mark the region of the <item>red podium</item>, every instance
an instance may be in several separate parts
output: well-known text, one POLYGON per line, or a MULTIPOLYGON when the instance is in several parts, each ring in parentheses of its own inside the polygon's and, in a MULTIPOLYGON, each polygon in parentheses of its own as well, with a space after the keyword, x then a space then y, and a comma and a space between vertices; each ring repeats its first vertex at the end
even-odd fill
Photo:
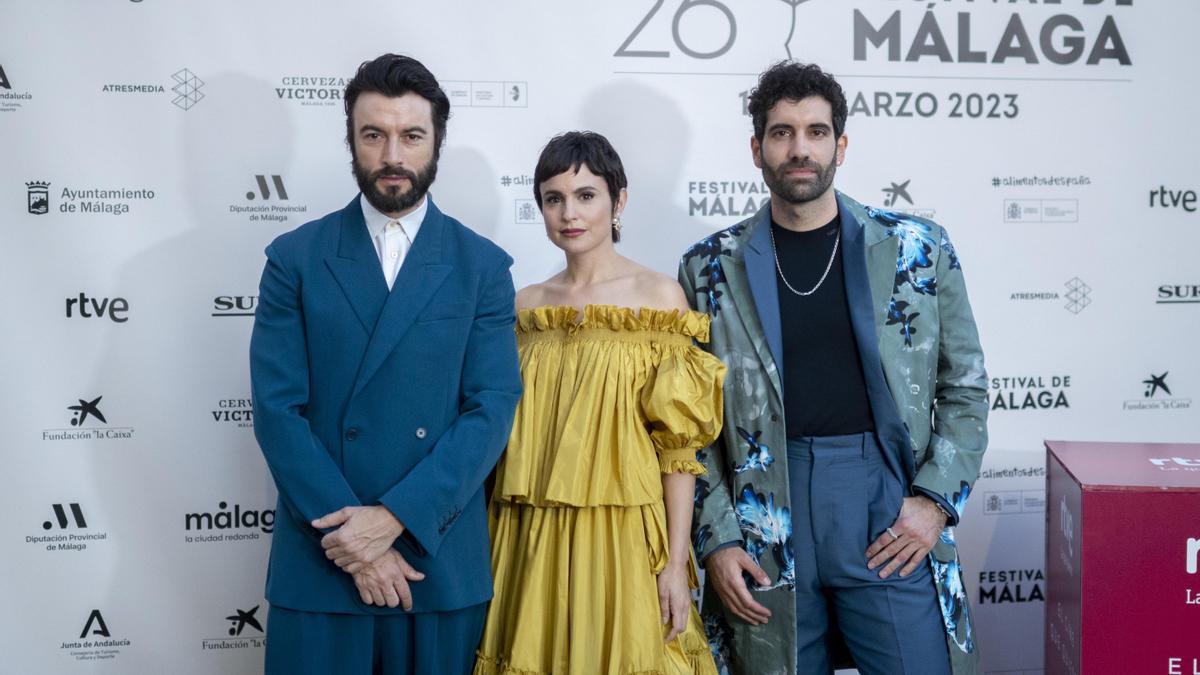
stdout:
POLYGON ((1047 675, 1153 674, 1174 675, 1200 675, 1200 444, 1110 443, 1047 441, 1047 564, 1045 671, 1047 675))

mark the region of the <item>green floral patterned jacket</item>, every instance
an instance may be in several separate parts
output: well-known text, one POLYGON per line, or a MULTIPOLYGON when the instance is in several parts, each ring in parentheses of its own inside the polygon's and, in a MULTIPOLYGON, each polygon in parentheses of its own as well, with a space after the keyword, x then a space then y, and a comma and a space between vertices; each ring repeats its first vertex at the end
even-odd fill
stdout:
MULTIPOLYGON (((918 493, 932 497, 951 512, 951 521, 929 556, 949 648, 954 675, 976 673, 977 654, 965 590, 952 531, 979 471, 986 444, 986 372, 959 261, 944 229, 930 221, 905 214, 866 207, 839 193, 847 297, 861 355, 879 358, 883 375, 879 390, 895 404, 895 410, 873 411, 881 444, 893 452, 892 469, 918 493)), ((792 675, 796 667, 794 577, 782 383, 776 357, 781 352, 774 261, 768 236, 770 205, 750 218, 700 241, 684 254, 678 276, 693 307, 712 316, 710 350, 729 367, 724 387, 724 430, 715 443, 697 453, 709 472, 697 485, 694 543, 701 560, 723 543, 740 542, 773 580, 769 586, 755 590, 756 599, 772 611, 771 621, 754 627, 725 611, 711 586, 706 586, 703 607, 706 631, 719 665, 738 675, 792 675)))

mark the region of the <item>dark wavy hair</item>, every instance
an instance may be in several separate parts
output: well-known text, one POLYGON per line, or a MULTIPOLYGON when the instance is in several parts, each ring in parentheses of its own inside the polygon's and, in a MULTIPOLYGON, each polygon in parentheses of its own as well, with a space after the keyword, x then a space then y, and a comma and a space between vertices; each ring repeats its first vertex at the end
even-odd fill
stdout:
MULTIPOLYGON (((621 190, 628 185, 621 159, 611 144, 603 135, 589 131, 571 131, 553 137, 542 150, 535 168, 533 192, 538 208, 542 209, 541 184, 547 180, 569 170, 576 173, 582 165, 605 181, 614 209, 621 190)), ((614 228, 611 234, 614 242, 620 241, 619 232, 614 228)))
POLYGON ((820 96, 830 103, 832 108, 833 126, 836 139, 844 133, 848 110, 843 89, 833 77, 814 64, 805 64, 789 61, 782 61, 773 65, 760 75, 757 85, 749 95, 748 110, 752 118, 755 137, 761 142, 764 137, 768 111, 781 100, 798 101, 811 96, 820 96))
POLYGON ((374 92, 389 97, 398 97, 411 92, 431 102, 435 141, 435 157, 440 155, 440 150, 445 137, 446 124, 450 114, 450 101, 434 76, 422 63, 410 57, 388 53, 362 63, 354 76, 347 85, 344 94, 344 104, 346 116, 347 142, 354 150, 354 134, 352 111, 359 95, 365 92, 374 92))

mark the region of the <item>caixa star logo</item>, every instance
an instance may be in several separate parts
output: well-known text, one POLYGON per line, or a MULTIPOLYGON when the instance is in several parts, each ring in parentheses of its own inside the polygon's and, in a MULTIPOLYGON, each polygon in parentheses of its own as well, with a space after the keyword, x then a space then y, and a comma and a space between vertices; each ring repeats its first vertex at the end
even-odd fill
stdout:
POLYGON ((1141 399, 1126 400, 1123 405, 1124 410, 1182 410, 1191 408, 1191 399, 1179 396, 1173 391, 1167 380, 1169 372, 1165 370, 1160 374, 1150 373, 1148 377, 1140 382, 1144 386, 1141 399))
POLYGON ((133 427, 109 425, 109 418, 101 407, 102 395, 88 396, 75 398, 76 403, 65 406, 71 414, 68 422, 70 427, 47 428, 42 430, 42 440, 49 441, 96 440, 112 440, 132 438, 134 431, 133 427))

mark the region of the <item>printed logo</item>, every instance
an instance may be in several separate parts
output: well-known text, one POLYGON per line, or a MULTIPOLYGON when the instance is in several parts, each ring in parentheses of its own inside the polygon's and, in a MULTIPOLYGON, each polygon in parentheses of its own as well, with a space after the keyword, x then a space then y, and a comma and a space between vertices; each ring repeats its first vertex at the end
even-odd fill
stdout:
MULTIPOLYGON (((123 215, 130 212, 133 202, 141 200, 148 201, 155 199, 156 193, 151 189, 114 188, 86 188, 80 189, 68 186, 62 189, 57 210, 61 213, 72 214, 78 213, 93 214, 123 215)), ((28 200, 28 213, 38 215, 46 214, 50 211, 49 192, 50 182, 44 181, 26 181, 28 200)))
MULTIPOLYGON (((263 200, 267 200, 271 198, 271 193, 267 183, 266 176, 256 174, 255 178, 258 188, 258 192, 263 200)), ((281 176, 277 175, 273 175, 269 177, 272 179, 278 199, 286 201, 288 198, 281 176)), ((251 202, 256 198, 256 194, 253 190, 246 193, 246 199, 251 202)))
POLYGON ((515 224, 543 224, 542 216, 533 199, 517 199, 515 202, 515 224))
POLYGON ((1008 223, 1078 223, 1079 211, 1078 199, 1005 199, 1004 204, 1004 220, 1008 223))
POLYGON ((1172 457, 1170 458, 1150 458, 1148 461, 1161 471, 1200 471, 1200 458, 1190 458, 1172 457))
POLYGON ((255 648, 260 648, 264 646, 265 640, 263 636, 264 628, 255 615, 262 605, 257 605, 248 610, 235 609, 234 613, 225 617, 229 625, 227 632, 229 637, 202 639, 201 644, 202 650, 221 650, 255 648))
POLYGON ((1198 196, 1196 190, 1186 189, 1174 190, 1161 185, 1158 189, 1149 191, 1149 204, 1151 208, 1176 209, 1181 209, 1189 213, 1196 213, 1198 196))
POLYGON ((1064 289, 1061 293, 1057 290, 1051 290, 1015 291, 1010 293, 1009 300, 1015 302, 1039 302, 1043 301, 1062 302, 1062 308, 1071 313, 1077 315, 1084 311, 1092 302, 1091 294, 1093 289, 1083 280, 1078 277, 1074 277, 1063 284, 1064 289))
POLYGON ((183 110, 189 110, 203 99, 205 95, 199 90, 204 86, 204 82, 188 69, 184 68, 172 74, 172 78, 176 83, 171 90, 178 95, 171 102, 183 110))
POLYGON ((106 419, 99 409, 98 405, 103 396, 99 396, 89 402, 79 398, 77 405, 68 406, 68 409, 75 412, 70 421, 71 426, 81 426, 90 416, 102 423, 107 423, 106 419))
POLYGON ((1033 375, 1032 376, 996 377, 991 378, 988 396, 991 410, 1023 411, 1028 410, 1044 410, 1070 407, 1066 391, 1071 387, 1071 375, 1033 375))
POLYGON ((882 188, 885 195, 883 205, 890 208, 898 206, 898 200, 902 199, 912 206, 913 202, 907 191, 908 186, 911 182, 911 178, 900 184, 894 182, 890 183, 890 187, 882 188))
POLYGON ((1200 539, 1192 538, 1188 538, 1186 546, 1186 570, 1188 574, 1197 574, 1200 563, 1200 539))
POLYGON ((20 109, 23 105, 24 101, 30 100, 34 97, 28 92, 16 92, 12 91, 12 85, 1 64, 0 67, 0 99, 0 113, 5 112, 13 112, 20 109))
POLYGON ((1003 570, 983 570, 979 574, 978 604, 997 604, 1039 602, 1044 602, 1045 598, 1042 586, 1044 579, 1043 571, 1039 568, 1003 570))
POLYGON ((1066 295, 1067 302, 1065 306, 1067 310, 1076 315, 1083 311, 1091 302, 1090 294, 1092 289, 1082 280, 1076 276, 1064 284, 1067 290, 1066 295))
POLYGON ((41 181, 26 182, 27 190, 28 213, 36 215, 42 215, 48 213, 49 209, 49 196, 48 191, 50 183, 41 181))
MULTIPOLYGON (((82 529, 87 529, 87 524, 80 506, 78 503, 70 503, 69 506, 75 527, 82 529)), ((67 529, 71 523, 62 504, 54 504, 52 507, 59 529, 67 529)), ((48 530, 53 529, 55 523, 47 519, 42 526, 44 530, 48 530)))
POLYGON ((694 217, 733 216, 744 218, 752 215, 769 202, 769 190, 765 183, 760 180, 747 181, 729 180, 695 180, 688 182, 688 215, 694 217))
POLYGON ((77 639, 62 642, 59 649, 67 651, 76 661, 103 661, 112 660, 120 656, 122 648, 131 646, 131 641, 127 639, 114 638, 100 610, 94 608, 88 616, 77 639))
POLYGON ((1200 303, 1200 284, 1182 285, 1168 285, 1160 285, 1157 290, 1157 297, 1156 304, 1187 304, 1200 303))
POLYGON ((1167 382, 1169 371, 1165 371, 1159 375, 1151 373, 1148 378, 1142 381, 1144 387, 1142 399, 1126 400, 1123 405, 1124 410, 1178 410, 1191 408, 1191 398, 1173 398, 1174 394, 1167 382))
POLYGON ((161 83, 146 82, 136 83, 110 83, 101 85, 101 91, 105 93, 118 94, 135 94, 170 95, 172 104, 186 112, 198 104, 206 96, 201 90, 205 85, 204 81, 187 68, 182 68, 171 74, 171 81, 165 86, 161 83))
POLYGON ((931 219, 935 217, 936 211, 932 208, 921 208, 916 206, 908 189, 912 179, 907 179, 901 183, 890 182, 889 186, 881 189, 885 196, 883 203, 885 207, 897 212, 923 218, 931 219))
POLYGON ((291 101, 305 107, 322 107, 339 105, 342 100, 344 90, 348 83, 347 79, 340 77, 312 76, 286 76, 280 79, 280 86, 273 88, 278 99, 291 101))
POLYGON ((253 428, 253 416, 252 401, 247 398, 231 398, 229 399, 222 399, 218 402, 217 409, 211 411, 215 422, 236 426, 242 428, 253 428))
POLYGON ((489 81, 443 81, 441 84, 453 107, 508 107, 527 107, 527 83, 514 81, 503 82, 489 81))
POLYGON ((257 605, 249 610, 245 610, 237 609, 235 615, 227 616, 226 619, 231 621, 232 625, 229 629, 229 635, 234 636, 240 636, 245 628, 249 626, 261 633, 263 632, 263 628, 254 615, 260 607, 257 605))
MULTIPOLYGON (((935 12, 931 4, 917 22, 914 10, 894 10, 885 17, 880 12, 869 15, 859 8, 853 9, 853 57, 855 61, 918 62, 1001 64, 1008 62, 1065 66, 1082 63, 1090 66, 1106 64, 1128 66, 1133 63, 1113 15, 1057 13, 1044 19, 1042 13, 1033 16, 1012 10, 1007 18, 995 15, 999 8, 966 6, 956 14, 935 12), (1005 25, 1004 31, 997 41, 984 40, 977 25, 1005 25), (972 21, 976 14, 990 13, 989 19, 972 21), (1027 27, 1026 20, 1036 22, 1027 27)), ((1115 0, 1114 5, 1132 5, 1132 0, 1115 0)), ((1095 5, 1104 0, 1085 0, 1084 5, 1095 5)))
POLYGON ((1002 516, 1029 513, 1044 513, 1046 504, 1044 490, 1028 490, 1020 491, 1014 490, 1012 491, 992 491, 983 493, 983 515, 1002 516))
POLYGON ((193 534, 185 534, 185 543, 205 543, 256 540, 261 538, 260 532, 270 534, 273 530, 276 512, 272 509, 255 510, 245 509, 235 503, 231 509, 224 500, 218 503, 218 510, 214 512, 205 512, 187 513, 184 517, 185 531, 193 534), (218 531, 211 534, 203 534, 214 530, 218 531))
POLYGON ((102 615, 99 609, 93 609, 86 622, 79 636, 82 639, 94 635, 99 635, 105 637, 110 637, 111 635, 105 623, 102 615))
POLYGON ((91 297, 87 296, 84 292, 80 292, 77 297, 73 297, 65 299, 65 318, 73 318, 77 316, 81 318, 102 318, 106 316, 114 323, 125 323, 128 319, 129 304, 125 298, 117 297, 112 299, 91 297))
POLYGON ((52 428, 42 430, 42 440, 111 440, 132 438, 134 431, 133 427, 116 427, 106 426, 98 428, 102 425, 108 425, 108 420, 99 406, 103 396, 76 398, 76 404, 65 406, 71 413, 68 428, 52 428))
POLYGON ((108 540, 107 532, 92 529, 84 515, 84 511, 80 503, 73 502, 64 504, 60 503, 50 505, 51 518, 41 522, 41 530, 50 534, 30 534, 25 536, 25 544, 30 545, 44 545, 47 552, 80 552, 88 549, 89 544, 95 545, 108 540))
POLYGON ((270 203, 253 204, 253 202, 291 202, 290 198, 281 175, 254 175, 254 182, 257 189, 247 191, 244 197, 249 204, 230 204, 229 213, 245 214, 248 222, 271 222, 284 223, 288 221, 291 214, 307 212, 307 204, 286 204, 270 203))
POLYGON ((251 295, 247 296, 218 296, 214 298, 211 316, 216 317, 253 317, 258 303, 258 295, 251 295))

